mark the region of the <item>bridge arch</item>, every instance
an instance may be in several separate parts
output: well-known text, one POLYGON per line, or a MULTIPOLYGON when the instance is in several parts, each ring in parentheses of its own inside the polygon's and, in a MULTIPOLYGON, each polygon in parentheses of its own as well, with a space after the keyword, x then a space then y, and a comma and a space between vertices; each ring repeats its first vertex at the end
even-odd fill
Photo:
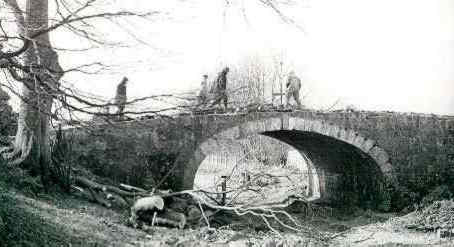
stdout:
POLYGON ((183 188, 192 188, 197 170, 204 159, 219 145, 223 145, 230 140, 234 141, 258 134, 272 137, 288 144, 310 159, 317 172, 320 190, 320 201, 332 204, 343 204, 347 203, 361 204, 365 202, 375 204, 380 201, 385 183, 395 183, 396 179, 387 152, 374 141, 365 137, 353 130, 346 129, 320 120, 307 119, 299 117, 290 117, 286 119, 279 117, 273 117, 248 121, 233 127, 227 128, 204 138, 190 156, 190 160, 184 170, 183 188))

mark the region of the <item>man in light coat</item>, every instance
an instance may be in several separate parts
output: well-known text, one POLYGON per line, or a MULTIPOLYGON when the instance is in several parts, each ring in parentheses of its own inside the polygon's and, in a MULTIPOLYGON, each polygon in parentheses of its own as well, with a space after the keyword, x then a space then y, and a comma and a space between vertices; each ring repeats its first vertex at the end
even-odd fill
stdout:
POLYGON ((296 76, 294 70, 289 73, 288 79, 286 85, 286 107, 288 107, 291 98, 293 98, 297 104, 299 110, 302 107, 299 95, 300 93, 301 86, 301 82, 300 78, 296 76))

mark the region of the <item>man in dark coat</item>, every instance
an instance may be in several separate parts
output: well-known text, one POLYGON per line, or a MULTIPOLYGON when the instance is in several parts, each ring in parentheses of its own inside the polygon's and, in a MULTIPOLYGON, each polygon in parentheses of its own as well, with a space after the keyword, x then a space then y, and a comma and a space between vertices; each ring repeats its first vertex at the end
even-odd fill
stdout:
POLYGON ((115 104, 118 108, 118 112, 117 112, 119 119, 123 119, 123 112, 127 101, 126 88, 126 84, 128 80, 128 78, 126 77, 124 77, 117 87, 115 99, 115 104))
POLYGON ((203 79, 201 83, 201 87, 197 97, 197 103, 198 107, 204 107, 207 101, 208 97, 208 83, 207 78, 208 80, 208 75, 204 74, 206 75, 203 75, 203 79))
POLYGON ((226 92, 227 80, 227 75, 229 71, 229 67, 225 67, 219 74, 215 82, 214 89, 215 100, 212 105, 213 106, 222 102, 220 101, 224 101, 224 105, 225 109, 227 109, 228 101, 228 97, 226 92))

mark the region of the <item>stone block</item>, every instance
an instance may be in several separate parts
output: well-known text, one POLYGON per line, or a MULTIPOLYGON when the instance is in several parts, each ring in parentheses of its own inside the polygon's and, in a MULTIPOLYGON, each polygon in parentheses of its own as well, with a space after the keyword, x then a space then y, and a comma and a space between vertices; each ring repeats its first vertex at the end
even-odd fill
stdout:
POLYGON ((374 141, 376 140, 369 139, 365 139, 365 141, 363 143, 360 147, 361 150, 367 153, 373 148, 376 142, 374 141))
POLYGON ((388 161, 387 163, 381 164, 380 167, 381 171, 385 174, 389 174, 388 175, 392 173, 392 166, 388 161))
POLYGON ((331 125, 327 123, 322 123, 322 126, 319 132, 320 133, 324 135, 329 136, 329 132, 331 128, 331 125))
POLYGON ((240 128, 242 133, 244 136, 245 137, 258 133, 257 130, 258 127, 256 122, 254 121, 250 121, 252 122, 247 122, 243 124, 238 128, 240 128))
POLYGON ((454 228, 450 229, 438 229, 437 232, 437 237, 440 238, 453 238, 454 236, 454 228))
POLYGON ((313 124, 311 126, 311 131, 313 132, 320 133, 321 129, 322 129, 323 125, 321 121, 313 121, 313 124))
POLYGON ((296 127, 298 119, 293 117, 289 117, 288 122, 288 128, 286 129, 291 130, 296 130, 296 127))
POLYGON ((355 138, 357 137, 357 133, 356 132, 352 130, 348 130, 347 133, 345 140, 345 142, 349 143, 350 144, 354 145, 355 138))
POLYGON ((329 133, 328 131, 327 135, 335 138, 338 138, 338 136, 340 128, 336 125, 330 125, 329 128, 329 133))
POLYGON ((265 120, 265 131, 273 131, 280 130, 281 128, 281 119, 277 118, 270 118, 265 120))
POLYGON ((347 140, 348 132, 348 131, 343 128, 341 128, 338 133, 338 139, 343 140, 341 141, 345 141, 347 140))
POLYGON ((379 165, 387 163, 389 160, 389 156, 385 150, 377 146, 374 146, 369 152, 370 156, 375 159, 379 165))
POLYGON ((295 118, 294 127, 295 130, 306 131, 308 131, 308 126, 310 122, 309 120, 300 118, 301 119, 295 118))
POLYGON ((289 128, 289 116, 286 114, 285 114, 281 116, 281 122, 282 120, 281 129, 284 130, 288 130, 289 128))
POLYGON ((359 135, 357 135, 353 141, 353 145, 358 148, 362 150, 361 148, 365 141, 365 138, 363 136, 359 135))
POLYGON ((256 133, 261 133, 266 131, 266 124, 265 120, 258 120, 260 121, 256 121, 256 133))
POLYGON ((312 126, 314 123, 314 121, 306 119, 304 119, 304 131, 312 131, 312 126))

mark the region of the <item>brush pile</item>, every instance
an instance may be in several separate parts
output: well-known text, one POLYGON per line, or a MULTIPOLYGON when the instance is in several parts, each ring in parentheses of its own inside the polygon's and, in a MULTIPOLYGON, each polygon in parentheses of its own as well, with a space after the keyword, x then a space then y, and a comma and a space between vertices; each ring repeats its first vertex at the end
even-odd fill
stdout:
POLYGON ((407 227, 405 228, 426 231, 434 231, 439 229, 450 230, 454 228, 454 200, 444 200, 442 201, 435 201, 430 205, 415 213, 415 218, 405 226, 407 227))

